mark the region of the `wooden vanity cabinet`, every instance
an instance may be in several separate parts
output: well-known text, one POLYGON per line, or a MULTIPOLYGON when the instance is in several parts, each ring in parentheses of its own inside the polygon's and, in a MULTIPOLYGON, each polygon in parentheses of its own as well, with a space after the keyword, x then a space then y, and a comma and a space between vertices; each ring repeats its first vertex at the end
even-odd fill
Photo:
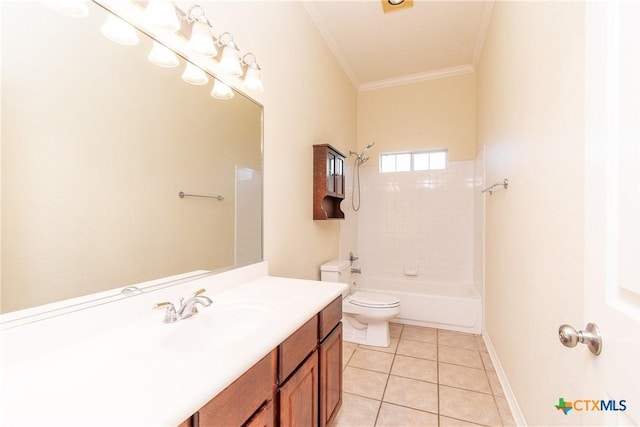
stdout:
POLYGON ((284 427, 313 426, 318 426, 319 389, 319 371, 318 351, 316 349, 294 373, 279 389, 279 426, 284 427))
MULTIPOLYGON (((197 424, 194 423, 194 427, 241 426, 248 422, 263 406, 273 400, 275 385, 275 379, 277 352, 274 350, 257 363, 208 403, 197 412, 197 424)), ((271 423, 266 425, 273 426, 274 421, 272 416, 271 423)))
POLYGON ((313 146, 313 220, 344 219, 344 213, 339 206, 345 197, 345 181, 344 176, 345 160, 345 156, 333 147, 328 144, 318 144, 313 146))
POLYGON ((342 364, 343 356, 342 341, 343 337, 342 328, 342 323, 339 323, 329 335, 320 343, 319 356, 320 364, 319 368, 320 372, 320 385, 319 406, 320 426, 324 427, 330 424, 337 414, 342 402, 342 364))
POLYGON ((341 295, 302 326, 271 352, 247 371, 179 427, 204 427, 227 426, 262 427, 284 426, 289 427, 307 427, 326 426, 332 421, 341 405, 342 383, 342 302, 341 295))
POLYGON ((343 337, 341 320, 342 316, 342 296, 339 296, 322 310, 319 314, 319 329, 318 333, 319 343, 319 368, 320 374, 319 419, 320 426, 326 426, 334 419, 342 403, 342 379, 343 337))
POLYGON ((243 427, 273 427, 275 424, 275 419, 274 404, 273 400, 270 400, 261 407, 243 427))
POLYGON ((284 341, 278 348, 278 386, 284 384, 287 379, 304 360, 310 354, 317 348, 318 342, 318 316, 316 315, 308 321, 284 341))
POLYGON ((307 426, 326 426, 333 420, 342 402, 342 324, 340 323, 342 315, 342 297, 339 296, 314 317, 288 338, 279 348, 280 366, 285 368, 281 369, 279 377, 279 425, 288 427, 307 426), (292 366, 298 367, 293 371, 292 366))

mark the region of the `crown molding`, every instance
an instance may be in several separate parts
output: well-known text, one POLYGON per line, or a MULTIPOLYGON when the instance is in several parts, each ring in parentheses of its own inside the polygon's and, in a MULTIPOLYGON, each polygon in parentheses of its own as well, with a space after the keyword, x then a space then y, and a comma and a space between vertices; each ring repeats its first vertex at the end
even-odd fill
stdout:
POLYGON ((358 88, 358 92, 363 92, 408 84, 454 76, 471 73, 475 73, 475 68, 469 64, 452 67, 420 73, 407 75, 381 80, 361 84, 358 88))
POLYGON ((333 36, 333 34, 317 7, 316 2, 311 0, 302 0, 301 2, 308 15, 333 54, 344 71, 348 78, 356 89, 360 86, 360 82, 352 68, 346 56, 333 36))
POLYGON ((476 42, 473 53, 471 65, 477 70, 486 37, 491 19, 494 6, 494 2, 486 2, 484 5, 483 13, 478 31, 476 38, 476 42))

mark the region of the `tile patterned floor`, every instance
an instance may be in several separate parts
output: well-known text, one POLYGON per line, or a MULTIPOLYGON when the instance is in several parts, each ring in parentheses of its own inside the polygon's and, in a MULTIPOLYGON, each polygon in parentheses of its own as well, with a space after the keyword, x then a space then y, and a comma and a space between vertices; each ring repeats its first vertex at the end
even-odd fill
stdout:
POLYGON ((510 426, 515 425, 482 338, 477 335, 391 323, 391 344, 389 348, 371 347, 344 342, 343 405, 333 424, 334 427, 399 426, 510 426))

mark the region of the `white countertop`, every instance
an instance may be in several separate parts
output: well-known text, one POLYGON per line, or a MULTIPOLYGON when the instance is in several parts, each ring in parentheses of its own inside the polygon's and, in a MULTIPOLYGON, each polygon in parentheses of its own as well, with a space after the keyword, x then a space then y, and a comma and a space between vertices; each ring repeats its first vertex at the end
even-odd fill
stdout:
POLYGON ((195 412, 344 291, 344 284, 263 276, 231 285, 223 280, 226 272, 154 292, 3 331, 0 336, 1 376, 0 424, 8 426, 176 426, 195 412), (179 296, 187 297, 201 287, 214 302, 194 317, 171 324, 163 324, 164 311, 150 309, 153 303, 168 300, 176 302, 179 296), (95 334, 90 333, 92 321, 96 326, 95 334))

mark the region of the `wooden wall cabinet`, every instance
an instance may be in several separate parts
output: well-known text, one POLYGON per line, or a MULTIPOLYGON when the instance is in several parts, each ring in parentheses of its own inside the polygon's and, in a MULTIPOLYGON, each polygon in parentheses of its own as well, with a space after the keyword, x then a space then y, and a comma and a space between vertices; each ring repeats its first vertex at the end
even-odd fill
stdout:
POLYGON ((228 426, 261 427, 306 427, 327 426, 333 419, 341 406, 342 384, 342 299, 341 295, 308 321, 269 354, 251 368, 186 421, 178 427, 205 427, 228 426))
POLYGON ((344 212, 340 209, 340 204, 345 197, 345 181, 344 177, 345 161, 345 156, 333 147, 328 144, 318 144, 313 146, 313 215, 313 220, 344 219, 344 212))

